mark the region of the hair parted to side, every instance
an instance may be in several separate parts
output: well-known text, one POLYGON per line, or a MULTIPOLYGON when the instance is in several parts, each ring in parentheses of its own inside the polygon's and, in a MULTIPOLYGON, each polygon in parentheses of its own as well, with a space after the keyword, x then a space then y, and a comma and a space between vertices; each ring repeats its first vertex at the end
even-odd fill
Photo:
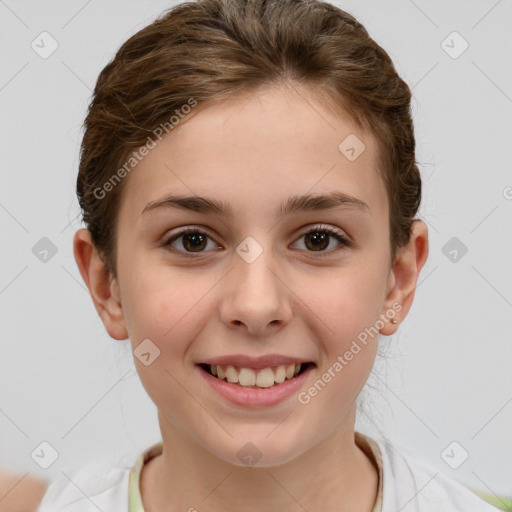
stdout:
POLYGON ((199 105, 192 112, 239 93, 283 84, 309 86, 318 101, 335 112, 346 112, 358 127, 376 137, 379 150, 378 166, 386 185, 390 209, 390 234, 391 260, 395 258, 397 249, 408 242, 421 199, 421 180, 415 157, 415 141, 410 102, 411 94, 409 87, 399 76, 389 56, 369 35, 366 29, 353 16, 330 4, 319 0, 198 0, 181 3, 166 11, 152 23, 129 38, 99 75, 85 121, 77 183, 77 194, 85 223, 111 277, 117 277, 116 226, 121 195, 129 176, 101 195, 97 193, 125 163, 135 149, 146 143, 156 127, 193 100, 199 105))

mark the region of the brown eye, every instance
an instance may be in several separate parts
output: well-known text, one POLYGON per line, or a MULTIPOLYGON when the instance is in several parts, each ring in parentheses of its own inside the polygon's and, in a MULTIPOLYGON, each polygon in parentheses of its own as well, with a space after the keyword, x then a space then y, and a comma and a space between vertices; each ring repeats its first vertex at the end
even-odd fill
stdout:
POLYGON ((177 233, 164 242, 164 247, 169 247, 172 251, 181 253, 188 256, 192 253, 198 253, 207 252, 206 249, 210 240, 212 248, 219 248, 207 234, 195 228, 188 228, 177 233))
MULTIPOLYGON (((163 246, 174 252, 184 256, 193 256, 208 252, 208 244, 210 243, 210 249, 221 249, 206 233, 196 228, 186 228, 170 237, 167 241, 163 243, 163 246)), ((308 252, 316 252, 319 256, 328 255, 344 247, 350 247, 352 243, 339 232, 328 226, 322 226, 311 230, 303 234, 300 239, 304 238, 304 249, 308 252), (327 250, 333 241, 338 242, 337 246, 331 247, 331 250, 327 250)))
POLYGON ((350 247, 351 245, 350 241, 339 232, 329 226, 319 226, 303 234, 299 239, 304 239, 304 248, 298 247, 309 252, 316 252, 320 255, 327 255, 336 251, 344 247, 350 247), (338 246, 331 247, 331 250, 326 250, 331 244, 333 240, 338 243, 338 246))
POLYGON ((199 233, 189 233, 184 235, 183 236, 183 245, 186 250, 193 252, 197 251, 201 251, 206 245, 206 238, 203 234, 199 233))
POLYGON ((314 251, 323 250, 329 245, 329 241, 330 235, 320 231, 310 232, 305 235, 305 245, 310 249, 314 251))

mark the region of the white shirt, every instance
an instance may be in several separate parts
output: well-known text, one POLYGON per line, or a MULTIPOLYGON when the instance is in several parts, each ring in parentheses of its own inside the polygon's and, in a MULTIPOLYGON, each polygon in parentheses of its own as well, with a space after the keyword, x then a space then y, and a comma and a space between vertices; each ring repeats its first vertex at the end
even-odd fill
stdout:
MULTIPOLYGON (((463 485, 448 477, 432 466, 414 458, 403 451, 396 448, 387 440, 382 438, 374 438, 355 432, 355 443, 378 465, 379 479, 378 495, 373 512, 495 512, 500 510, 482 499, 463 485)), ((140 494, 139 479, 142 465, 162 451, 162 441, 142 452, 131 465, 120 464, 116 467, 109 466, 105 460, 93 462, 71 473, 68 477, 64 475, 55 480, 49 487, 39 507, 36 512, 144 512, 140 494)))

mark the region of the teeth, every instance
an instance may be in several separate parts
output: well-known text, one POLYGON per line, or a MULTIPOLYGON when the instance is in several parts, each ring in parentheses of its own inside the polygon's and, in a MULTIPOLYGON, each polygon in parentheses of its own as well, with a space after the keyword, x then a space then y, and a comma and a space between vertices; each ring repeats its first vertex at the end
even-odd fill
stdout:
POLYGON ((233 366, 227 366, 225 374, 228 382, 233 383, 237 383, 238 381, 238 373, 233 366))
POLYGON ((234 366, 229 365, 224 368, 219 365, 210 365, 210 370, 212 374, 222 380, 226 379, 228 382, 248 387, 255 387, 267 388, 271 387, 275 384, 283 383, 286 379, 290 379, 299 374, 301 368, 301 364, 291 364, 289 365, 283 365, 273 368, 270 367, 258 370, 254 370, 249 368, 242 368, 238 371, 234 366))
POLYGON ((253 370, 251 369, 246 368, 242 368, 240 371, 238 378, 238 382, 243 386, 254 386, 256 383, 256 376, 253 370))
MULTIPOLYGON (((286 370, 284 366, 279 366, 276 370, 274 378, 274 381, 277 383, 283 383, 286 378, 286 370)), ((300 364, 299 367, 300 369, 300 364)))
POLYGON ((271 368, 266 368, 259 371, 256 380, 256 386, 261 387, 265 388, 270 387, 274 385, 274 374, 271 368))

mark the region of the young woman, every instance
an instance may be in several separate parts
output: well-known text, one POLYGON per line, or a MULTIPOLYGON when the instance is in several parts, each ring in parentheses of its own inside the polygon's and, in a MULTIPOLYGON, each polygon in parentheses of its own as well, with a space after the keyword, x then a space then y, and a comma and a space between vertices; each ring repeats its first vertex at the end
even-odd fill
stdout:
POLYGON ((457 482, 393 447, 385 438, 371 438, 354 430, 358 396, 368 378, 378 352, 378 336, 394 334, 412 306, 417 278, 428 256, 427 225, 416 217, 421 197, 421 181, 416 161, 409 87, 398 75, 388 55, 350 14, 318 0, 200 0, 177 5, 125 42, 99 76, 85 125, 77 187, 85 227, 75 234, 73 254, 108 334, 116 340, 130 340, 140 381, 158 409, 162 441, 144 451, 131 467, 89 468, 53 483, 39 511, 223 512, 238 511, 397 512, 489 512, 496 509, 457 482))

